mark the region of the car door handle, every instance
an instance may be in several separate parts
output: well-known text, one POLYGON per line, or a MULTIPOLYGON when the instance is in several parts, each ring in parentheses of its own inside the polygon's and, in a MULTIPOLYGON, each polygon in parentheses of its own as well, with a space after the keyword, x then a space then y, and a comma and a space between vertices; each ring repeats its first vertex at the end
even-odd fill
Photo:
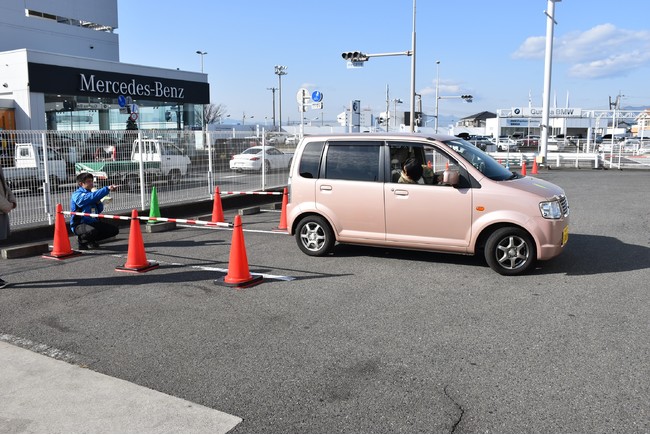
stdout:
POLYGON ((321 185, 320 188, 321 191, 330 191, 332 190, 332 186, 330 185, 321 185))
POLYGON ((406 190, 400 189, 395 189, 394 192, 395 195, 400 196, 408 196, 409 194, 410 193, 406 190))

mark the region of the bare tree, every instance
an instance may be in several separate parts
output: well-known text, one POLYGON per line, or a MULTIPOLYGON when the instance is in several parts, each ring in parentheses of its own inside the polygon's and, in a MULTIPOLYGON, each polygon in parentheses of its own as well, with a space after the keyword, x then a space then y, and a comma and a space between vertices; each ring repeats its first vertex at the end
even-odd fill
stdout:
POLYGON ((226 106, 223 104, 211 104, 204 104, 202 111, 197 108, 197 118, 199 118, 204 131, 207 130, 207 126, 216 122, 223 117, 227 110, 226 106))

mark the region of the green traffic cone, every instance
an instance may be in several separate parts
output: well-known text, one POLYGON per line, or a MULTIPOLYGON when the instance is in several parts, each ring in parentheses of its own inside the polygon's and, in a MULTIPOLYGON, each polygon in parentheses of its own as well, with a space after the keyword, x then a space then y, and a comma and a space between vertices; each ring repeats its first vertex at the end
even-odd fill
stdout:
MULTIPOLYGON (((159 209, 157 194, 155 185, 152 188, 151 201, 149 218, 156 218, 161 217, 159 209)), ((155 223, 158 221, 152 220, 151 219, 146 223, 151 224, 155 223)))

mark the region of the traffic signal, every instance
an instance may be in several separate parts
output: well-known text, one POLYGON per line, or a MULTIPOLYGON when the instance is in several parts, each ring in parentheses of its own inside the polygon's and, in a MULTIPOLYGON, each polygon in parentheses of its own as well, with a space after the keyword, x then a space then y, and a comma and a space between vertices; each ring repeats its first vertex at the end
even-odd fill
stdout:
POLYGON ((368 60, 368 56, 361 52, 357 51, 352 51, 354 52, 343 52, 342 54, 342 58, 347 61, 356 62, 363 62, 368 60))
POLYGON ((466 95, 461 95, 461 98, 467 102, 472 102, 473 98, 473 96, 468 94, 464 94, 466 95))
MULTIPOLYGON (((414 125, 417 126, 421 126, 422 124, 422 112, 417 111, 415 112, 414 125)), ((409 126, 411 117, 410 116, 410 111, 405 111, 404 114, 404 124, 405 126, 409 126)))

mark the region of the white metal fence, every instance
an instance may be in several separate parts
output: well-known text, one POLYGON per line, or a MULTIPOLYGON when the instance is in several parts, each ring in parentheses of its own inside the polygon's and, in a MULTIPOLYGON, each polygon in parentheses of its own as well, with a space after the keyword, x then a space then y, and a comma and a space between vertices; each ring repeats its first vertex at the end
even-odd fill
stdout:
MULTIPOLYGON (((78 187, 75 181, 76 174, 84 169, 77 164, 86 163, 97 168, 104 162, 131 161, 134 141, 153 139, 167 143, 171 154, 189 157, 190 163, 186 173, 179 177, 167 176, 152 178, 144 169, 145 161, 131 163, 132 176, 128 179, 98 179, 96 185, 100 187, 111 182, 122 185, 117 191, 111 194, 112 200, 105 206, 105 212, 117 214, 136 209, 144 210, 150 207, 152 189, 155 185, 159 206, 213 199, 215 187, 219 186, 221 192, 262 191, 287 186, 288 167, 267 169, 265 165, 260 165, 261 171, 236 172, 230 169, 230 157, 252 146, 265 145, 274 146, 284 153, 292 156, 297 142, 285 134, 267 132, 258 129, 247 132, 221 131, 214 132, 161 130, 154 131, 0 131, 0 162, 18 200, 18 208, 10 213, 11 228, 53 223, 56 204, 61 203, 64 210, 69 210, 71 193, 78 187), (29 144, 47 152, 30 158, 22 144, 29 144)), ((589 145, 578 142, 555 152, 548 152, 549 165, 589 168, 604 167, 630 167, 650 169, 650 146, 645 142, 632 144, 624 143, 589 145)), ((529 152, 503 152, 489 153, 496 159, 515 166, 526 164, 530 167, 537 154, 532 148, 529 152)))
POLYGON ((127 170, 132 175, 128 180, 105 171, 107 178, 96 176, 96 187, 112 183, 122 185, 110 195, 112 200, 105 205, 105 212, 116 214, 136 209, 144 210, 150 207, 152 189, 155 185, 159 206, 213 199, 216 186, 222 191, 258 191, 280 188, 287 185, 288 168, 275 168, 260 164, 260 170, 238 172, 230 169, 231 156, 253 146, 265 145, 276 146, 282 153, 293 155, 295 144, 285 145, 282 138, 260 130, 259 134, 248 132, 221 131, 215 132, 162 130, 158 131, 0 131, 1 161, 7 179, 17 198, 18 206, 10 215, 11 227, 16 228, 45 223, 53 224, 56 204, 61 203, 64 210, 69 210, 70 195, 77 189, 76 175, 88 166, 101 171, 102 163, 131 161, 134 142, 141 138, 144 145, 152 138, 167 145, 165 153, 189 157, 190 164, 181 177, 146 172, 146 156, 129 164, 127 170), (41 152, 30 157, 26 151, 31 148, 41 152))

